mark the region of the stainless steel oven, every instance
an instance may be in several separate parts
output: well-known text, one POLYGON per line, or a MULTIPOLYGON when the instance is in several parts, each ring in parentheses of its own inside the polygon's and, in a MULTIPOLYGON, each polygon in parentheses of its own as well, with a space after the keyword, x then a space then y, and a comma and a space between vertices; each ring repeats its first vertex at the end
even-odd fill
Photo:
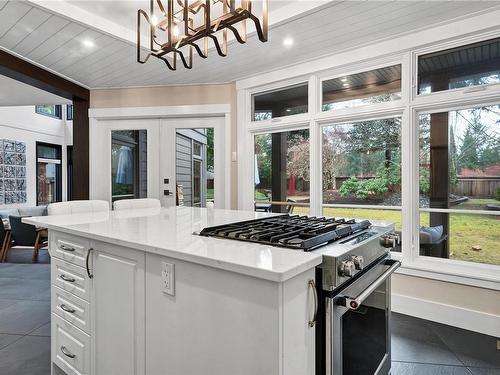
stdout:
POLYGON ((388 374, 391 365, 390 318, 390 290, 390 275, 400 266, 400 262, 384 257, 356 276, 340 288, 330 293, 323 291, 324 313, 324 371, 319 371, 328 375, 357 375, 388 374))

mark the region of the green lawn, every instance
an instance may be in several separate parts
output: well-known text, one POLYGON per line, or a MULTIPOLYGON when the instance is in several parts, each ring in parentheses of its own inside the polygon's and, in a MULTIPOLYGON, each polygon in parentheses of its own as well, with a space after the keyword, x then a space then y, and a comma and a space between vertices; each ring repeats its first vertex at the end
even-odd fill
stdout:
POLYGON ((210 201, 214 200, 214 189, 207 189, 206 198, 206 199, 210 201))
MULTIPOLYGON (((450 258, 459 260, 500 265, 500 216, 484 215, 456 214, 450 214, 450 258), (472 246, 480 246, 482 250, 478 251, 472 250, 472 246)), ((394 222, 397 229, 401 229, 401 213, 398 211, 367 209, 335 208, 325 208, 323 214, 329 217, 342 217, 363 218, 373 220, 384 220, 394 222)), ((462 204, 454 207, 458 209, 482 209, 486 204, 496 202, 493 200, 486 200, 472 199, 462 204)), ((429 213, 423 212, 420 217, 421 226, 429 226, 429 213)), ((309 208, 307 207, 295 207, 294 214, 308 214, 309 208)))

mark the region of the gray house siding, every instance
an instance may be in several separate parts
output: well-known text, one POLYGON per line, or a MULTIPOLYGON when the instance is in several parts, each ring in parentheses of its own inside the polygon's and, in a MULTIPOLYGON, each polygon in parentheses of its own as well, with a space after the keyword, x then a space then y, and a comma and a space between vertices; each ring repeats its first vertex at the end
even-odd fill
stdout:
POLYGON ((191 139, 181 134, 177 133, 176 136, 176 183, 183 186, 184 204, 187 206, 192 206, 192 143, 191 139))

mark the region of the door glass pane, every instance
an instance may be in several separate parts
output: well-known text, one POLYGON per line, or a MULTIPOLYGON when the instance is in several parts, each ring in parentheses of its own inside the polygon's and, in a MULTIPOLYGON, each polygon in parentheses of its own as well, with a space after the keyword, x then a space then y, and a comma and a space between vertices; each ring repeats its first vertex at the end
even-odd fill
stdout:
POLYGON ((347 76, 326 80, 322 82, 322 111, 327 111, 336 109, 349 108, 369 104, 373 104, 401 99, 401 64, 354 74, 347 76))
POLYGON ((183 206, 210 207, 214 207, 214 194, 215 176, 214 153, 214 128, 178 128, 176 132, 176 205, 183 206))
POLYGON ((52 163, 42 162, 37 162, 37 193, 38 191, 37 201, 38 205, 44 205, 58 201, 57 200, 58 192, 57 169, 60 168, 60 165, 52 163))
POLYGON ((295 214, 309 214, 309 187, 310 183, 309 152, 309 129, 299 130, 278 133, 255 135, 255 169, 254 174, 255 196, 255 210, 260 211, 288 212, 295 214), (272 206, 270 201, 277 202, 272 206))
POLYGON ((252 121, 258 121, 265 120, 277 117, 281 117, 309 112, 308 111, 308 82, 273 91, 262 93, 252 95, 253 110, 252 113, 252 121))
POLYGON ((446 50, 423 55, 418 58, 418 93, 423 94, 470 86, 491 84, 500 82, 500 38, 484 41, 446 50))
POLYGON ((112 131, 111 160, 112 158, 112 200, 139 198, 143 198, 147 197, 147 130, 126 130, 124 131, 112 131))
POLYGON ((401 206, 401 118, 396 118, 382 119, 331 125, 323 128, 322 148, 323 182, 323 203, 332 204, 354 204, 392 206, 401 206))
POLYGON ((40 145, 37 145, 37 158, 54 159, 58 160, 61 158, 59 149, 55 147, 47 145, 43 145, 39 144, 40 145))
POLYGON ((200 206, 201 204, 202 182, 202 162, 199 160, 195 159, 194 161, 193 159, 193 205, 196 206, 200 206))

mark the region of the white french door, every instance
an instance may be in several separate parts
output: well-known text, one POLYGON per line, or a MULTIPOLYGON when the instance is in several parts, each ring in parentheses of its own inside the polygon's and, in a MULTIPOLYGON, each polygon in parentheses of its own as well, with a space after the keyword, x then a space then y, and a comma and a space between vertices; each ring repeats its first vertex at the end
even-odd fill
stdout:
POLYGON ((169 118, 160 120, 160 136, 159 149, 160 155, 159 172, 159 192, 163 207, 176 206, 176 184, 182 185, 186 205, 205 206, 208 199, 207 194, 208 190, 213 191, 213 200, 215 208, 228 208, 230 204, 227 186, 230 166, 226 145, 225 122, 225 117, 202 117, 198 118, 169 118), (206 162, 200 163, 206 157, 206 153, 198 155, 196 147, 199 141, 202 145, 204 141, 190 136, 189 132, 196 129, 213 129, 213 159, 214 169, 212 173, 206 170, 206 162), (180 138, 194 146, 191 148, 185 146, 182 152, 178 152, 180 138), (213 186, 207 190, 206 180, 209 173, 213 177, 213 186), (179 172, 179 168, 186 168, 183 174, 179 172), (203 169, 200 173, 200 165, 203 165, 203 169), (181 160, 181 155, 188 157, 181 160), (182 177, 182 181, 176 181, 182 177))

